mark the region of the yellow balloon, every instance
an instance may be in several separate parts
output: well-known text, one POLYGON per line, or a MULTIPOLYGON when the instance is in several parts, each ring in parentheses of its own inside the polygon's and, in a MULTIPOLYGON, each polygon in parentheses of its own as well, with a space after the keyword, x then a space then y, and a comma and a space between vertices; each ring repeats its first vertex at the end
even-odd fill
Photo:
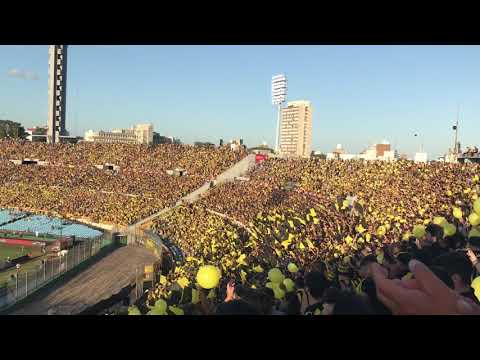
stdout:
POLYGON ((154 306, 161 312, 166 312, 167 308, 167 303, 162 299, 160 299, 156 301, 154 306))
POLYGON ((287 291, 288 292, 292 292, 295 288, 295 284, 293 280, 289 278, 285 278, 283 282, 287 291))
POLYGON ((413 235, 418 239, 422 239, 425 235, 426 234, 425 227, 424 225, 415 225, 413 229, 413 235))
POLYGON ((207 289, 211 289, 217 286, 221 277, 221 273, 219 269, 212 265, 203 265, 198 271, 196 278, 197 282, 202 288, 207 289))
POLYGON ((292 273, 294 273, 298 272, 299 269, 298 268, 295 263, 289 263, 287 267, 288 271, 292 273))
POLYGON ((285 294, 285 290, 284 292, 281 288, 277 286, 273 289, 275 298, 280 300, 284 298, 285 294))
POLYGON ((470 231, 468 235, 469 238, 476 237, 480 237, 480 231, 477 227, 473 227, 470 231))
POLYGON ((473 207, 475 212, 479 215, 480 215, 480 199, 476 199, 474 202, 473 207))
POLYGON ((478 300, 480 300, 480 276, 478 276, 472 281, 471 286, 474 290, 474 293, 478 300))
POLYGON ((463 215, 462 210, 460 208, 456 207, 454 207, 453 210, 453 216, 458 219, 461 219, 463 215))
POLYGON ((476 226, 480 224, 480 217, 476 212, 472 212, 469 216, 468 219, 471 225, 476 226))
POLYGON ((444 236, 453 236, 456 232, 457 229, 456 229, 455 225, 454 225, 450 223, 446 223, 443 228, 444 230, 444 236))
POLYGON ((447 222, 447 221, 444 217, 438 216, 439 217, 434 217, 433 223, 437 225, 439 225, 443 227, 447 222))
POLYGON ((284 276, 281 271, 277 268, 272 268, 268 273, 268 278, 272 283, 276 283, 277 284, 282 283, 285 277, 284 276))

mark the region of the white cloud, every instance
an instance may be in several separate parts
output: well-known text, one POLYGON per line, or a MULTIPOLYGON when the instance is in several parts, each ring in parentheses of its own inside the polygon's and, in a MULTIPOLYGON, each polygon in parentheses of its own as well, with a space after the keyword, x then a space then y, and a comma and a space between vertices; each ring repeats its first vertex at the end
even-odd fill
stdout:
POLYGON ((38 80, 39 78, 38 74, 34 72, 22 70, 14 68, 12 69, 11 69, 7 72, 8 76, 22 79, 29 80, 38 80))

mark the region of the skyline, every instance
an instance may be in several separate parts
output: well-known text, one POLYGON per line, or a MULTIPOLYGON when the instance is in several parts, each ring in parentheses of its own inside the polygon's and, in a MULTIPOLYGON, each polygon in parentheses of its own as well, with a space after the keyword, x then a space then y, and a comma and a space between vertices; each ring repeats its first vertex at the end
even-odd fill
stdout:
MULTIPOLYGON (((475 105, 480 103, 478 90, 480 50, 479 46, 73 46, 69 47, 67 98, 67 128, 71 134, 83 136, 86 130, 108 130, 148 122, 161 134, 179 137, 183 142, 228 140, 241 137, 249 147, 266 142, 273 147, 275 142, 276 109, 271 103, 271 77, 279 73, 285 73, 290 83, 286 101, 309 100, 315 109, 313 116, 312 149, 326 153, 334 149, 337 144, 342 144, 347 151, 357 153, 374 143, 387 139, 401 153, 411 155, 420 148, 421 137, 431 160, 446 152, 453 144, 452 126, 457 118, 457 106, 461 105, 459 139, 463 147, 478 145, 475 133, 480 111, 475 105)), ((42 46, 0 46, 0 118, 18 121, 26 127, 47 124, 48 45, 42 46)))

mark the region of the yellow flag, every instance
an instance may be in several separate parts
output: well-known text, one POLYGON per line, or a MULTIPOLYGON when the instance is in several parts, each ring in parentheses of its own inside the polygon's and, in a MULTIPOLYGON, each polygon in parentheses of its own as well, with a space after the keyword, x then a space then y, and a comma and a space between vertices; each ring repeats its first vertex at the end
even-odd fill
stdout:
POLYGON ((261 273, 265 270, 259 265, 258 265, 254 267, 253 270, 253 271, 259 273, 261 273))
POLYGON ((347 236, 345 239, 345 242, 349 245, 351 245, 353 242, 353 238, 351 236, 347 236))
POLYGON ((189 285, 190 282, 189 281, 186 277, 181 277, 181 278, 177 280, 178 285, 183 289, 184 288, 189 285))
POLYGON ((288 239, 282 242, 281 241, 281 245, 285 248, 285 251, 291 243, 293 241, 289 239, 288 239))
POLYGON ((246 277, 247 273, 245 271, 241 270, 240 274, 242 283, 243 285, 246 281, 246 277))
POLYGON ((310 249, 314 249, 315 248, 312 242, 308 239, 306 239, 307 244, 310 249))

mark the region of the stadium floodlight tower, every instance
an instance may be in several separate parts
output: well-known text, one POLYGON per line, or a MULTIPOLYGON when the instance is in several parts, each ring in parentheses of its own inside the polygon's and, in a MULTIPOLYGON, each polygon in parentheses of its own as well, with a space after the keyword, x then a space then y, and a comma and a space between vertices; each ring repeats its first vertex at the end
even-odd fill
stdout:
POLYGON ((286 101, 287 89, 287 80, 285 74, 280 74, 272 77, 272 104, 277 106, 278 111, 276 137, 275 148, 275 152, 279 152, 279 136, 280 130, 281 108, 282 104, 286 101))
POLYGON ((47 143, 60 143, 60 136, 68 135, 65 124, 66 110, 66 96, 67 74, 67 45, 49 45, 49 69, 48 92, 48 122, 47 143))

